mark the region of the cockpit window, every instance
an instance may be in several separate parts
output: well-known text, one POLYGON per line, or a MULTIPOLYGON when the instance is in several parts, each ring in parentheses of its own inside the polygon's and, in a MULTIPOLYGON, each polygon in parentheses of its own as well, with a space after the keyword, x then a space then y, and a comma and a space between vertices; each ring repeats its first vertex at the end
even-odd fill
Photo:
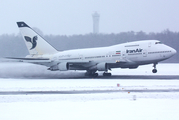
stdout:
POLYGON ((155 42, 155 44, 162 44, 162 42, 155 42))

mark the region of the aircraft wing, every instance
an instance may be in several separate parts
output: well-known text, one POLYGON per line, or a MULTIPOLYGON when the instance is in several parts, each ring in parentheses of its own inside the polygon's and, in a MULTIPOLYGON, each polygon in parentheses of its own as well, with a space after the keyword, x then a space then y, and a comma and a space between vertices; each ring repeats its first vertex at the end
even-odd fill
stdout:
MULTIPOLYGON (((48 58, 19 58, 11 57, 7 57, 5 58, 1 58, 0 61, 3 62, 19 62, 30 63, 34 64, 43 65, 48 67, 55 66, 58 64, 59 64, 59 62, 51 60, 48 58)), ((79 69, 84 69, 87 67, 85 67, 86 65, 89 66, 88 63, 89 65, 89 61, 86 61, 82 62, 67 62, 71 67, 79 69)))
POLYGON ((3 62, 21 62, 30 63, 42 65, 48 66, 48 64, 52 61, 48 58, 19 58, 9 57, 5 57, 7 58, 2 58, 0 61, 3 62))
MULTIPOLYGON (((7 57, 5 58, 0 60, 2 62, 22 62, 35 64, 42 65, 49 67, 53 67, 59 65, 57 64, 61 64, 59 62, 51 60, 52 59, 46 58, 17 58, 11 57, 7 57)), ((91 61, 86 61, 72 62, 68 61, 65 63, 68 63, 71 69, 74 70, 86 70, 93 66, 95 66, 100 63, 98 63, 91 61)), ((107 63, 109 68, 114 68, 118 66, 119 67, 126 63, 126 61, 122 61, 118 62, 114 61, 115 62, 111 62, 107 63)))
MULTIPOLYGON (((100 64, 101 63, 97 63, 92 61, 85 61, 81 62, 68 62, 68 64, 69 64, 71 69, 83 70, 87 70, 92 67, 98 65, 96 64, 100 64)), ((128 62, 124 61, 117 61, 119 62, 113 61, 115 62, 107 62, 108 68, 111 69, 109 68, 114 68, 118 66, 119 67, 125 64, 126 63, 128 62)))

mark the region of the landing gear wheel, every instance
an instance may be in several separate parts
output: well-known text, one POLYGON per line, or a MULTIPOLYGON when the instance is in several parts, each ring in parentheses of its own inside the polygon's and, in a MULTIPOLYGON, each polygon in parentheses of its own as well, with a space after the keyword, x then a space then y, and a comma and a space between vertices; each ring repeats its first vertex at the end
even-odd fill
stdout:
POLYGON ((87 71, 85 74, 85 76, 90 77, 98 77, 98 73, 94 73, 97 71, 87 71))
POLYGON ((103 76, 111 76, 111 73, 105 73, 104 71, 103 76))
POLYGON ((159 63, 154 63, 153 67, 155 68, 151 71, 154 73, 157 73, 156 65, 159 63))
POLYGON ((95 73, 91 75, 94 77, 98 77, 98 73, 95 73))
POLYGON ((153 73, 157 73, 157 69, 153 69, 152 71, 153 73))

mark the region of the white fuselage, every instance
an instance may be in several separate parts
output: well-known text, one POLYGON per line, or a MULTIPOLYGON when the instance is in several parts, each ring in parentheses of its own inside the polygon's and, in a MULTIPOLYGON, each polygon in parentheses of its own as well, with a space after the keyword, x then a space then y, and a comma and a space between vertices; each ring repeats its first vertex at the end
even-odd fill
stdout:
MULTIPOLYGON (((71 50, 60 52, 55 54, 50 58, 54 61, 58 61, 59 63, 68 62, 78 62, 83 63, 88 62, 92 62, 91 67, 95 64, 102 63, 107 63, 112 65, 111 68, 119 68, 117 67, 126 68, 135 68, 141 65, 153 63, 158 63, 158 62, 169 58, 175 54, 176 50, 164 44, 161 44, 160 41, 154 40, 147 40, 145 41, 140 41, 125 43, 107 47, 92 48, 82 49, 71 50)), ((89 66, 91 64, 88 64, 88 68, 89 66)))

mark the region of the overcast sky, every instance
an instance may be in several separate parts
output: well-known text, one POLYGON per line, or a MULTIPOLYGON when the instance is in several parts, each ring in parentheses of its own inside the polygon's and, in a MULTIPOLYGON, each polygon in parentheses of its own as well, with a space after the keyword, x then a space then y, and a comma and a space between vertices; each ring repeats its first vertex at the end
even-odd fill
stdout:
POLYGON ((25 21, 29 26, 38 28, 45 34, 63 35, 86 34, 93 32, 93 26, 92 15, 96 10, 100 15, 100 20, 99 29, 100 33, 116 33, 130 31, 136 31, 153 32, 160 32, 166 29, 173 31, 179 31, 179 0, 0 0, 0 35, 5 34, 18 34, 19 32, 16 23, 18 21, 25 21))

